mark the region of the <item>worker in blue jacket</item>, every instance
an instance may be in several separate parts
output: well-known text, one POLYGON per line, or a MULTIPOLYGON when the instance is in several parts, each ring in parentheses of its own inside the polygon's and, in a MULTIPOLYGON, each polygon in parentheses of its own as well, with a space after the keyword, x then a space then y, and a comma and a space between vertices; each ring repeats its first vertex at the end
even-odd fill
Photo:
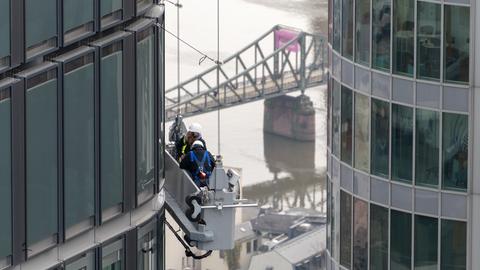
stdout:
POLYGON ((192 145, 190 151, 185 154, 180 163, 180 168, 188 171, 192 179, 198 187, 203 187, 208 186, 208 182, 209 178, 212 173, 215 166, 215 160, 211 153, 206 149, 202 141, 196 140, 192 145))

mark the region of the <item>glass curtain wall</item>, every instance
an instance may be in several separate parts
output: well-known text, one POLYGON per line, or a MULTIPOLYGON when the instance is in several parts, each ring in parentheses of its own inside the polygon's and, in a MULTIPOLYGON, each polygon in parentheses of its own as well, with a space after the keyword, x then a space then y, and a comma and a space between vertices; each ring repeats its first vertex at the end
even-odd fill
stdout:
POLYGON ((31 78, 27 79, 26 104, 26 166, 27 236, 27 245, 29 246, 38 242, 48 239, 48 244, 56 243, 57 240, 55 236, 58 230, 57 226, 58 192, 58 168, 57 145, 57 84, 56 69, 54 69, 31 78))
POLYGON ((152 27, 142 32, 138 33, 137 54, 137 67, 136 110, 137 130, 136 134, 137 140, 137 176, 137 187, 138 203, 142 203, 153 195, 154 191, 155 177, 155 130, 155 97, 154 80, 156 77, 154 67, 154 55, 155 43, 153 29, 152 27))
POLYGON ((0 0, 0 67, 7 66, 10 64, 10 0, 0 0))
POLYGON ((342 34, 341 15, 341 8, 342 0, 333 0, 333 6, 334 4, 333 11, 333 16, 334 14, 333 22, 333 49, 338 52, 341 52, 341 38, 342 34))
POLYGON ((65 270, 94 270, 96 269, 95 264, 95 252, 93 251, 89 251, 91 252, 86 253, 76 260, 65 265, 65 270))
POLYGON ((440 80, 440 63, 441 55, 440 57, 441 39, 441 5, 427 2, 418 1, 417 4, 417 70, 418 78, 430 80, 440 80))
POLYGON ((388 209, 374 204, 370 204, 370 261, 369 259, 370 266, 370 270, 383 270, 388 269, 388 259, 389 237, 388 224, 389 220, 389 216, 388 209))
POLYGON ((411 269, 411 256, 412 248, 411 241, 412 229, 411 214, 394 210, 391 210, 391 225, 390 237, 391 241, 390 246, 390 270, 407 270, 411 269))
POLYGON ((444 189, 465 190, 467 189, 468 174, 468 115, 463 115, 451 113, 443 113, 443 130, 442 149, 443 169, 442 186, 444 189))
POLYGON ((370 57, 370 0, 355 0, 356 7, 355 12, 355 41, 356 39, 355 48, 355 61, 369 67, 370 57))
MULTIPOLYGON (((101 166, 100 170, 101 186, 101 207, 103 211, 112 209, 116 212, 121 211, 123 200, 123 119, 122 115, 123 111, 123 80, 123 59, 122 44, 120 41, 102 49, 102 53, 100 67, 101 80, 100 87, 100 158, 101 166)), ((102 219, 108 218, 104 214, 102 219)))
POLYGON ((348 88, 342 86, 341 97, 341 160, 346 163, 352 165, 352 144, 353 116, 353 100, 352 91, 348 88))
POLYGON ((2 217, 0 220, 0 261, 12 254, 12 221, 11 217, 12 211, 12 205, 11 201, 12 197, 12 178, 11 165, 12 167, 11 154, 11 106, 10 89, 6 89, 0 90, 0 139, 2 152, 0 150, 0 213, 2 213, 2 217))
POLYGON ((393 35, 393 51, 394 73, 409 76, 413 76, 414 64, 414 28, 415 0, 394 0, 393 35))
POLYGON ((415 269, 422 270, 434 270, 438 269, 438 219, 429 217, 416 215, 415 218, 414 248, 414 263, 415 269))
POLYGON ((465 222, 449 220, 441 220, 441 265, 440 270, 454 270, 466 269, 467 246, 467 225, 465 222))
POLYGON ((368 203, 360 199, 354 198, 353 209, 353 270, 368 270, 368 203))
POLYGON ((74 60, 65 64, 64 87, 64 180, 65 223, 65 227, 68 228, 78 223, 87 221, 88 223, 83 225, 89 226, 93 226, 95 192, 95 178, 94 113, 94 65, 93 61, 94 57, 93 53, 74 60))
POLYGON ((445 48, 444 55, 444 78, 445 82, 462 83, 468 83, 469 79, 469 57, 470 35, 470 8, 468 7, 444 5, 444 44, 445 48))
POLYGON ((415 159, 416 160, 415 167, 415 185, 433 186, 432 187, 438 186, 439 164, 439 113, 434 111, 420 109, 416 109, 416 127, 415 152, 416 150, 415 159))
POLYGON ((341 98, 340 100, 341 92, 341 87, 339 83, 334 80, 333 83, 333 91, 332 102, 333 106, 332 119, 332 140, 332 152, 336 157, 340 157, 340 128, 341 102, 341 98))
POLYGON ((390 109, 389 104, 390 103, 375 99, 371 99, 371 173, 388 179, 389 171, 389 125, 390 109))
POLYGON ((124 269, 124 248, 123 239, 121 239, 106 246, 102 247, 102 253, 101 264, 102 270, 120 270, 124 269))
POLYGON ((353 26, 353 20, 354 16, 353 11, 354 7, 353 4, 353 0, 342 0, 342 56, 347 57, 345 58, 353 59, 353 35, 354 31, 353 26))
POLYGON ((93 31, 94 23, 93 24, 94 16, 94 0, 63 0, 63 23, 65 39, 67 42, 74 39, 80 35, 93 31))
POLYGON ((359 169, 368 173, 370 168, 369 155, 370 149, 369 142, 370 130, 369 126, 370 112, 370 100, 367 96, 355 93, 355 126, 354 124, 355 132, 355 157, 354 161, 355 163, 355 168, 359 169))
POLYGON ((34 56, 57 46, 57 0, 44 0, 40 1, 36 0, 25 0, 25 42, 27 51, 26 54, 27 58, 34 56))
POLYGON ((377 69, 384 70, 390 70, 390 51, 391 29, 391 0, 372 0, 372 67, 377 69))
POLYGON ((120 20, 122 20, 123 12, 123 0, 100 0, 100 5, 101 27, 105 27, 115 23, 120 20))
POLYGON ((412 176, 413 130, 413 109, 409 107, 403 106, 396 104, 392 104, 392 159, 391 163, 392 169, 391 175, 393 180, 411 182, 412 176))
POLYGON ((156 219, 147 225, 139 229, 138 234, 139 234, 137 246, 137 270, 157 270, 157 232, 156 228, 157 224, 156 219))
POLYGON ((352 252, 351 247, 352 241, 351 237, 352 227, 352 196, 342 191, 340 193, 340 264, 347 268, 351 268, 351 256, 352 252))

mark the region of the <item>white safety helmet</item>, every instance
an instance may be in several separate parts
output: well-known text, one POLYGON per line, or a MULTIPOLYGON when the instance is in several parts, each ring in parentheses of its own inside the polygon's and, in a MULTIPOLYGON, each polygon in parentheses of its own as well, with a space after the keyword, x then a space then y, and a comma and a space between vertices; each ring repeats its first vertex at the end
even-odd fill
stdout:
POLYGON ((193 123, 189 126, 188 131, 189 132, 191 132, 199 134, 199 138, 203 137, 202 136, 202 126, 198 123, 193 123))
POLYGON ((204 145, 202 141, 198 140, 194 141, 194 142, 191 147, 192 148, 193 148, 198 145, 198 146, 202 146, 200 147, 204 148, 204 145))

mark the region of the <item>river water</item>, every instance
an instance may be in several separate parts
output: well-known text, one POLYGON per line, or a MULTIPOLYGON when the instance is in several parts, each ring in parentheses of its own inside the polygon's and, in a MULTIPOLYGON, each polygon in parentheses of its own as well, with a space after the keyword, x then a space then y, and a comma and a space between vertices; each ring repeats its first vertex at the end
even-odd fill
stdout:
MULTIPOLYGON (((325 205, 326 193, 325 188, 326 152, 326 97, 325 86, 307 89, 306 95, 310 97, 316 110, 316 141, 310 143, 300 142, 264 133, 263 128, 263 119, 264 101, 258 101, 222 110, 220 120, 221 152, 225 165, 242 169, 243 197, 258 201, 260 205, 270 206, 279 210, 296 209, 325 213, 325 205)), ((295 27, 311 33, 326 33, 327 25, 327 0, 222 0, 220 4, 220 59, 224 59, 242 48, 277 24, 295 27)), ((217 0, 182 0, 183 7, 180 11, 180 37, 193 45, 213 58, 217 56, 217 0)), ((207 143, 209 150, 217 155, 218 147, 217 111, 185 119, 186 123, 199 122, 203 127, 203 136, 207 143)), ((205 62, 198 66, 200 55, 182 44, 180 54, 181 81, 188 79, 210 67, 211 63, 205 62)), ((177 85, 177 40, 166 33, 166 89, 177 85)), ((177 10, 172 4, 166 3, 166 30, 177 33, 177 10)), ((248 220, 255 212, 245 210, 242 220, 248 220)), ((167 258, 167 269, 179 269, 168 262, 174 258, 167 258)))

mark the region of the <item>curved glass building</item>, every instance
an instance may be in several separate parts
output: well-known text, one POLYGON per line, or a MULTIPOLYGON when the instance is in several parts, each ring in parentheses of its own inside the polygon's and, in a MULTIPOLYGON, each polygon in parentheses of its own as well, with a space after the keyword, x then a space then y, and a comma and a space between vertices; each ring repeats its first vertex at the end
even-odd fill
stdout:
POLYGON ((426 269, 480 269, 480 147, 478 143, 480 136, 480 92, 480 58, 475 55, 480 52, 480 6, 473 0, 424 1, 420 0, 329 0, 329 7, 329 126, 327 179, 328 183, 327 269, 383 270, 426 269))

